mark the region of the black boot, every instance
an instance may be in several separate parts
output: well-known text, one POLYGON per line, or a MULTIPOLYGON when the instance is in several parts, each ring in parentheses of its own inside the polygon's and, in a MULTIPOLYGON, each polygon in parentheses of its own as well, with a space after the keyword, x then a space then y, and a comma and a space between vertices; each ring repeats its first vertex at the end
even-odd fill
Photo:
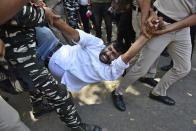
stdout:
POLYGON ((87 123, 81 123, 80 126, 79 126, 76 128, 72 128, 72 130, 70 131, 101 131, 102 130, 99 126, 86 124, 87 123))
POLYGON ((139 80, 140 82, 145 83, 152 86, 153 87, 154 87, 159 83, 155 80, 153 79, 155 78, 149 78, 141 77, 139 80))

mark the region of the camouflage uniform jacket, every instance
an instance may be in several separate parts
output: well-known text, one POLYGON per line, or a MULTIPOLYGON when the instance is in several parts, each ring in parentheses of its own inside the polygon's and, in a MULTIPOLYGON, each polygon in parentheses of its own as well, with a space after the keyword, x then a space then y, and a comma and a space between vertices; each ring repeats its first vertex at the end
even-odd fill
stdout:
MULTIPOLYGON (((45 14, 44 9, 37 6, 32 6, 29 4, 25 6, 13 17, 13 18, 3 25, 0 25, 0 38, 4 41, 6 50, 6 53, 5 58, 13 65, 17 65, 12 69, 14 69, 14 73, 13 75, 13 70, 9 69, 7 74, 6 72, 7 77, 12 78, 14 78, 20 74, 20 78, 16 77, 22 81, 19 82, 23 82, 26 81, 27 86, 22 87, 25 88, 24 87, 28 88, 25 90, 34 90, 33 87, 31 80, 27 75, 23 75, 27 73, 24 71, 24 67, 29 64, 33 61, 37 61, 35 56, 36 52, 36 37, 35 26, 41 26, 46 24, 45 19, 45 14), (12 74, 11 76, 8 74, 12 74), (20 70, 19 72, 17 71, 20 70)), ((15 79, 10 79, 11 84, 12 83, 16 83, 18 81, 15 79)), ((0 70, 3 77, 3 74, 4 70, 0 70)), ((30 67, 27 71, 31 70, 32 68, 30 70, 30 67)), ((16 89, 16 86, 12 86, 15 87, 16 89)))
POLYGON ((76 128, 81 124, 81 120, 76 110, 76 108, 72 100, 72 96, 70 92, 63 86, 58 84, 58 83, 52 75, 44 65, 40 63, 36 54, 36 34, 34 26, 41 26, 46 24, 45 20, 45 16, 44 9, 37 7, 36 6, 32 7, 28 5, 23 8, 15 17, 5 24, 0 27, 0 38, 4 41, 6 49, 6 59, 20 71, 24 72, 26 78, 28 75, 32 81, 35 88, 34 92, 29 91, 31 102, 33 106, 33 113, 38 112, 39 116, 40 114, 41 104, 44 96, 48 97, 47 98, 48 105, 52 106, 56 111, 61 120, 65 122, 67 126, 72 128, 76 128))
POLYGON ((39 7, 40 6, 32 6, 29 4, 25 6, 13 17, 13 18, 3 25, 0 25, 0 38, 4 41, 6 49, 6 59, 10 61, 13 64, 21 63, 24 62, 25 59, 28 59, 28 57, 31 57, 27 54, 31 54, 35 51, 36 41, 36 34, 35 29, 34 27, 38 26, 42 26, 46 24, 45 18, 45 14, 44 9, 39 7), (17 58, 17 61, 13 60, 12 62, 12 58, 17 58), (23 58, 23 56, 26 56, 26 58, 23 58), (31 47, 32 49, 32 50, 30 49, 31 47), (28 53, 27 51, 28 49, 28 53))

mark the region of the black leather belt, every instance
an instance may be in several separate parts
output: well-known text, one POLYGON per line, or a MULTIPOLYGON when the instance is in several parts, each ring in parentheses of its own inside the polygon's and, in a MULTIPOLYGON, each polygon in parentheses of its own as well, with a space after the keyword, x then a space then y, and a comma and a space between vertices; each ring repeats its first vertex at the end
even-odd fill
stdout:
POLYGON ((158 16, 163 18, 163 22, 164 21, 168 23, 172 23, 170 24, 177 22, 177 21, 170 18, 162 13, 158 11, 157 16, 158 14, 158 16))
POLYGON ((50 59, 55 52, 62 47, 63 44, 60 42, 59 41, 58 45, 51 50, 48 56, 45 60, 44 63, 47 68, 50 60, 50 59))
POLYGON ((138 10, 138 12, 141 12, 141 9, 140 8, 133 5, 132 4, 132 9, 136 11, 138 10))

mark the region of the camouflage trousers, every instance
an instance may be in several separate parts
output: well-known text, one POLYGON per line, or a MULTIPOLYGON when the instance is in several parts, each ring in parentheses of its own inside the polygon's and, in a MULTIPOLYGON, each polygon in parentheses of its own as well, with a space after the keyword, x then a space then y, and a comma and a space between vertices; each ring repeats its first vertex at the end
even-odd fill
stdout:
POLYGON ((68 127, 74 128, 78 127, 81 122, 81 120, 76 110, 76 108, 73 102, 71 93, 67 91, 67 89, 60 85, 58 83, 51 74, 45 66, 39 62, 37 57, 36 54, 36 48, 35 31, 33 30, 28 30, 27 32, 23 31, 23 32, 18 31, 18 34, 17 34, 11 38, 9 38, 5 39, 6 43, 5 45, 6 47, 6 59, 10 61, 10 63, 18 69, 22 71, 23 71, 30 76, 36 89, 36 91, 34 92, 30 92, 30 96, 33 107, 41 103, 43 97, 47 98, 48 101, 50 105, 54 107, 61 120, 65 122, 68 127), (20 39, 22 35, 23 39, 20 39))
POLYGON ((79 21, 79 17, 78 19, 79 13, 79 1, 77 0, 64 0, 64 6, 66 10, 68 22, 71 27, 75 29, 79 29, 79 25, 78 27, 79 21))

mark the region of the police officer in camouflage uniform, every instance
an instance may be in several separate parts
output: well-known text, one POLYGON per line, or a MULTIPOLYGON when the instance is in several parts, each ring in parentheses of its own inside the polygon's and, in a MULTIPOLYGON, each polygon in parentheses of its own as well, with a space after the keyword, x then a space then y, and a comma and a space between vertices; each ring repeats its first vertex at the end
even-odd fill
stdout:
POLYGON ((79 24, 79 17, 78 19, 79 11, 79 0, 64 0, 63 3, 64 1, 64 6, 66 10, 68 22, 71 27, 75 29, 79 29, 78 22, 79 24))
POLYGON ((0 26, 0 37, 4 41, 5 45, 6 51, 5 57, 11 64, 22 72, 28 74, 31 78, 36 89, 36 92, 30 92, 31 97, 31 101, 34 108, 38 108, 42 102, 42 98, 43 96, 47 98, 49 105, 55 108, 61 120, 65 122, 67 126, 71 128, 76 131, 98 131, 101 129, 96 126, 91 126, 87 124, 81 123, 81 120, 76 110, 76 108, 73 102, 71 93, 67 91, 68 90, 61 85, 58 85, 58 83, 43 64, 39 63, 36 54, 36 37, 35 26, 45 26, 47 17, 51 16, 55 16, 49 8, 44 9, 37 6, 28 4, 21 9, 13 18, 6 23, 0 26))

